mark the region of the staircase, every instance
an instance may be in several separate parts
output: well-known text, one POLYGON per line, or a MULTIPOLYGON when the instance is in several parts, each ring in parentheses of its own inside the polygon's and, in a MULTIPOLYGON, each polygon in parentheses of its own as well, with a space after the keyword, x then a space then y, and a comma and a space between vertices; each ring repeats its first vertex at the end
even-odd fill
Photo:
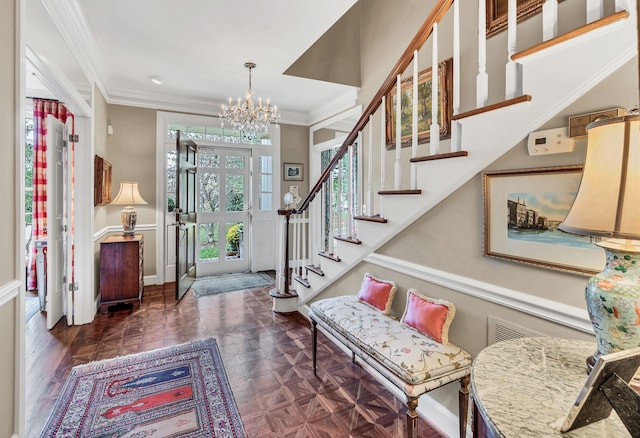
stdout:
MULTIPOLYGON (((504 101, 488 105, 488 79, 486 71, 486 46, 484 23, 484 0, 479 1, 478 61, 473 63, 460 58, 459 24, 461 12, 455 0, 441 0, 436 5, 305 200, 295 209, 281 211, 284 237, 284 226, 292 227, 290 251, 280 250, 282 267, 287 252, 287 269, 278 271, 278 293, 274 293, 274 311, 285 312, 299 310, 305 313, 307 303, 364 259, 459 188, 510 149, 636 55, 636 2, 618 2, 615 13, 604 17, 588 13, 588 23, 564 35, 555 35, 558 13, 556 0, 547 0, 542 13, 544 42, 516 53, 515 13, 509 15, 505 95, 504 101), (439 141, 438 108, 433 111, 428 155, 419 155, 417 119, 413 118, 411 140, 412 156, 409 162, 400 163, 401 141, 395 141, 395 152, 386 149, 385 132, 374 132, 373 125, 386 126, 385 97, 394 89, 398 95, 403 90, 402 83, 408 77, 418 82, 418 68, 407 71, 428 39, 433 41, 432 66, 442 61, 438 53, 438 24, 449 14, 453 14, 453 110, 449 151, 441 151, 446 143, 439 141), (479 65, 476 80, 476 109, 460 113, 460 65, 479 65), (393 188, 388 190, 387 173, 393 173, 393 188), (392 154, 395 159, 392 165, 385 162, 392 154), (401 186, 405 180, 410 180, 409 188, 401 186)), ((432 72, 432 83, 439 83, 438 69, 432 72)), ((515 11, 515 0, 509 0, 509 7, 515 11)), ((401 132, 401 125, 396 123, 396 132, 401 132)), ((418 114, 416 103, 411 114, 418 114)), ((417 87, 413 87, 413 96, 417 96, 417 87)), ((402 117, 396 111, 396 120, 402 117)))

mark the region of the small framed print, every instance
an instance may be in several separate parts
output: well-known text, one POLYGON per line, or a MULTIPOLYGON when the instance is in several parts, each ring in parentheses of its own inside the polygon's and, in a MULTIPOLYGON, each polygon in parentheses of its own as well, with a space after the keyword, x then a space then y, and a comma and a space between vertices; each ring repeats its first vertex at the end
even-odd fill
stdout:
POLYGON ((299 163, 283 163, 283 170, 284 180, 299 181, 303 181, 303 164, 299 163))

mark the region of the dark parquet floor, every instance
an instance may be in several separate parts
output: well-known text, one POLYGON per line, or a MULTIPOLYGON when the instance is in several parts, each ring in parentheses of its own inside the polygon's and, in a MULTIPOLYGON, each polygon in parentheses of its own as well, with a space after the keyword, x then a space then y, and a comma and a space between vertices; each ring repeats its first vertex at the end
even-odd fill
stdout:
MULTIPOLYGON (((216 338, 247 435, 251 437, 405 437, 406 410, 402 402, 358 365, 351 363, 350 357, 323 336, 318 337, 318 369, 317 378, 312 372, 309 322, 299 313, 285 315, 273 313, 267 288, 241 291, 197 298, 190 292, 179 302, 174 301, 172 287, 145 287, 141 308, 137 310, 121 310, 105 314, 98 314, 92 324, 68 327, 61 321, 50 331, 46 330, 45 315, 38 313, 27 322, 26 333, 27 356, 26 391, 28 437, 38 436, 72 367, 87 362, 159 348, 208 337, 216 338)), ((421 418, 419 426, 419 437, 443 437, 421 418)))

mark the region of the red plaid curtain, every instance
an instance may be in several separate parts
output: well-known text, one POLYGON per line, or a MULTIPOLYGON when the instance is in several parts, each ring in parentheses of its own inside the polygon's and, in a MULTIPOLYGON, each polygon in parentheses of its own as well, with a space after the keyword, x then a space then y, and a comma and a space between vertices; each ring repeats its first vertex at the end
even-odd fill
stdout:
MULTIPOLYGON (((33 101, 34 139, 34 161, 33 178, 32 241, 43 240, 47 237, 46 229, 47 223, 46 207, 47 197, 46 190, 47 178, 46 176, 47 164, 46 158, 47 150, 46 140, 47 128, 46 120, 49 113, 66 124, 67 118, 74 117, 61 102, 54 101, 35 99, 33 101)), ((27 288, 32 290, 37 288, 35 259, 35 247, 31 252, 30 262, 28 267, 27 288)))

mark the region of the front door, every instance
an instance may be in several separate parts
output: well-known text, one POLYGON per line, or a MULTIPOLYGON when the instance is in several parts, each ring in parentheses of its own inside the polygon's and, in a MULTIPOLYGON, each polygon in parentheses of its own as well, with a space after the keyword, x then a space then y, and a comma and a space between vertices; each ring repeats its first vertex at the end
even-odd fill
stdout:
POLYGON ((250 212, 249 195, 251 156, 250 150, 212 147, 202 147, 199 151, 198 176, 198 247, 197 276, 201 277, 223 273, 248 271, 250 267, 250 212))
POLYGON ((46 190, 47 196, 46 210, 47 214, 47 261, 46 298, 47 328, 51 330, 63 316, 65 305, 64 284, 64 272, 66 265, 65 256, 64 231, 64 125, 60 120, 50 115, 46 119, 47 133, 47 186, 46 190))
POLYGON ((195 265, 196 237, 196 180, 197 146, 192 140, 180 140, 180 132, 177 132, 176 169, 177 173, 176 184, 175 236, 176 244, 176 259, 175 263, 176 271, 175 281, 176 285, 176 299, 180 299, 188 290, 195 279, 196 272, 195 265))

